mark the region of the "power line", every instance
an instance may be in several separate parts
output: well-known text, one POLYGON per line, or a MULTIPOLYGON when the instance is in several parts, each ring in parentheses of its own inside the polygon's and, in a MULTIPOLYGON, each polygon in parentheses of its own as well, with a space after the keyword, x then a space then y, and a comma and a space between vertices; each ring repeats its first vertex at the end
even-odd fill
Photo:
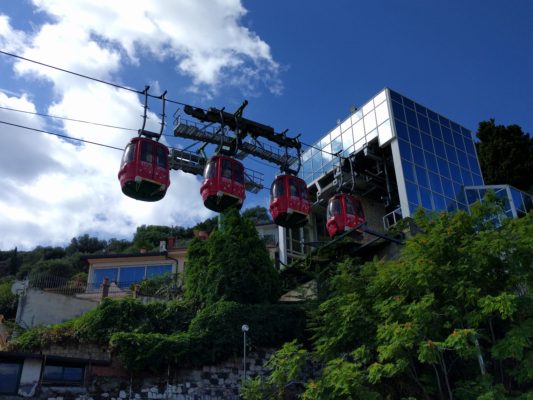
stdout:
MULTIPOLYGON (((23 113, 45 117, 64 120, 93 125, 123 130, 130 131, 138 132, 138 129, 118 126, 106 124, 83 120, 64 117, 57 116, 48 114, 27 111, 23 110, 0 106, 0 109, 2 109, 10 111, 23 113)), ((175 135, 162 134, 162 136, 175 138, 175 135)))
MULTIPOLYGON (((4 51, 0 50, 0 54, 2 54, 19 59, 39 65, 66 73, 83 78, 104 84, 112 86, 116 88, 128 91, 133 92, 140 95, 146 95, 151 98, 161 99, 161 96, 157 96, 149 94, 147 94, 143 91, 141 91, 111 82, 96 78, 86 75, 72 71, 68 70, 45 63, 34 60, 18 55, 4 51)), ((319 148, 313 145, 308 144, 300 141, 301 144, 319 151, 333 156, 337 156, 337 154, 332 153, 319 148)), ((164 100, 177 105, 187 106, 188 104, 174 100, 168 99, 164 100)))
POLYGON ((104 144, 83 139, 67 136, 69 135, 64 135, 39 129, 25 126, 4 121, 0 121, 1 124, 3 124, 19 128, 38 132, 56 136, 67 139, 95 145, 112 149, 118 150, 122 152, 124 149, 104 144))
MULTIPOLYGON (((19 128, 33 131, 47 134, 63 138, 80 142, 99 146, 116 150, 123 152, 124 150, 120 148, 100 143, 87 140, 69 136, 56 133, 40 129, 29 127, 0 120, 0 124, 2 124, 19 128)), ((264 186, 261 186, 260 190, 270 190, 264 186)))
POLYGON ((64 117, 47 114, 41 113, 22 110, 6 107, 0 106, 0 109, 16 112, 34 115, 51 118, 64 120, 88 124, 105 127, 123 130, 132 131, 137 131, 137 129, 123 127, 112 125, 100 123, 83 120, 64 117))
MULTIPOLYGON (((0 50, 0 54, 2 54, 19 59, 59 71, 76 76, 97 82, 115 87, 116 88, 132 92, 141 95, 145 95, 145 91, 141 91, 125 86, 86 75, 58 67, 45 63, 27 58, 19 55, 0 50)), ((164 99, 168 102, 184 106, 188 104, 169 99, 164 99)), ((149 98, 161 99, 161 97, 149 94, 146 94, 149 98)))

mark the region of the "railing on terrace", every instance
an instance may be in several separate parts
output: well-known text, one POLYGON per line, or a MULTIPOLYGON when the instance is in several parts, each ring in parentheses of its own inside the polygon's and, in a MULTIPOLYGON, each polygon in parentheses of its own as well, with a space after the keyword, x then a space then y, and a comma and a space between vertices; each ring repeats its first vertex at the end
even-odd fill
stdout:
MULTIPOLYGON (((149 282, 149 284, 142 285, 143 280, 127 281, 118 282, 110 281, 108 285, 107 297, 123 297, 132 295, 134 291, 140 296, 163 298, 174 297, 181 292, 181 287, 175 276, 169 275, 165 275, 143 282, 149 282)), ((89 282, 73 279, 69 279, 61 277, 42 277, 40 278, 30 279, 28 287, 33 288, 40 289, 46 292, 91 299, 98 299, 102 297, 104 290, 104 282, 89 282)))
POLYGON ((401 210, 401 208, 398 208, 393 211, 387 214, 383 217, 383 225, 386 231, 387 230, 388 230, 403 218, 401 210))

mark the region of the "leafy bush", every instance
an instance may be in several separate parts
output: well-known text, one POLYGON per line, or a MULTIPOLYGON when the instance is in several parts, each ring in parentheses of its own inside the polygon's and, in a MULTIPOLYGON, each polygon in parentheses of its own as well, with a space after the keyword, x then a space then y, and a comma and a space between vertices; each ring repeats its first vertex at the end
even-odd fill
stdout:
POLYGON ((185 278, 185 293, 187 298, 201 306, 209 305, 221 300, 250 304, 263 303, 273 303, 279 298, 280 292, 279 276, 273 266, 264 243, 259 237, 253 223, 249 220, 240 216, 238 210, 230 209, 221 215, 221 228, 212 233, 207 241, 193 240, 188 248, 188 265, 185 278))
POLYGON ((107 344, 114 333, 123 332, 143 333, 154 332, 162 334, 168 334, 186 330, 195 313, 187 303, 179 301, 157 302, 144 305, 136 299, 113 300, 108 298, 101 303, 98 308, 92 310, 80 317, 67 322, 49 327, 38 327, 26 331, 12 342, 12 347, 17 350, 30 351, 43 349, 53 343, 65 343, 72 340, 78 342, 93 342, 107 344))
POLYGON ((192 320, 188 331, 170 335, 162 335, 158 333, 150 333, 146 334, 122 332, 113 334, 110 342, 113 350, 130 370, 139 371, 146 369, 158 370, 168 364, 191 365, 202 365, 208 363, 215 363, 233 355, 242 354, 242 334, 241 327, 245 322, 250 328, 249 335, 251 346, 273 347, 295 338, 304 338, 305 330, 306 308, 301 305, 245 305, 233 302, 219 302, 200 311, 196 317, 192 320))

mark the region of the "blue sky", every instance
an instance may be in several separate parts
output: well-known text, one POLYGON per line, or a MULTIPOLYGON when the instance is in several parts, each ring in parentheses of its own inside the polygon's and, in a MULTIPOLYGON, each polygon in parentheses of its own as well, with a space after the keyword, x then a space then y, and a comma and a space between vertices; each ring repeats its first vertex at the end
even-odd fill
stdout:
MULTIPOLYGON (((111 6, 104 1, 4 0, 0 6, 0 49, 85 74, 140 89, 150 83, 153 95, 167 89, 169 98, 197 106, 237 108, 244 98, 250 100, 244 116, 296 135, 302 133, 302 142, 313 143, 348 115, 351 105, 360 106, 386 85, 475 131, 479 121, 495 117, 497 124, 518 124, 527 132, 533 133, 533 1, 505 1, 431 2, 419 0, 355 1, 251 1, 225 0, 197 2, 191 0, 142 2, 138 0, 111 6)), ((203 209, 198 192, 199 179, 173 171, 168 197, 156 204, 136 202, 121 195, 116 175, 121 153, 92 146, 76 146, 49 136, 4 127, 0 140, 0 180, 6 194, 0 201, 0 231, 11 233, 0 239, 0 249, 32 247, 39 244, 64 244, 75 236, 88 232, 104 237, 130 238, 138 224, 190 225, 214 214, 203 209)), ((141 98, 54 71, 49 72, 0 54, 0 106, 138 128, 141 98)), ((0 110, 0 120, 45 129, 123 148, 133 132, 115 131, 0 110)), ((268 182, 277 171, 249 158, 245 166, 263 172, 268 182)), ((267 191, 247 198, 247 205, 267 205, 267 191)), ((152 111, 159 113, 158 104, 152 104, 152 111)))

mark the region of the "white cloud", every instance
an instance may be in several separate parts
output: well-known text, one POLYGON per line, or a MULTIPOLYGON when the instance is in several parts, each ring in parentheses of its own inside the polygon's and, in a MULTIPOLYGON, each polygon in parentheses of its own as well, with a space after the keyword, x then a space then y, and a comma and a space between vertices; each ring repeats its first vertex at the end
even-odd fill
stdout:
MULTIPOLYGON (((125 52, 131 62, 137 62, 146 52, 160 60, 171 58, 175 61, 177 70, 191 78, 194 90, 201 86, 213 91, 237 78, 247 81, 247 85, 266 84, 267 89, 277 93, 282 89, 278 75, 279 65, 273 60, 269 46, 254 33, 239 24, 246 11, 238 0, 222 0, 200 1, 178 0, 170 2, 163 0, 150 1, 137 0, 110 2, 106 0, 79 0, 75 1, 51 0, 33 0, 39 10, 53 17, 55 22, 44 25, 34 40, 32 46, 25 54, 28 58, 44 60, 53 59, 55 65, 85 73, 96 74, 100 71, 112 71, 120 53, 125 52)), ((20 68, 20 72, 41 69, 32 65, 20 68)), ((56 73, 40 71, 46 74, 56 73)))
MULTIPOLYGON (((33 0, 34 5, 53 18, 30 34, 12 30, 8 17, 0 15, 0 45, 11 43, 9 48, 24 56, 98 78, 120 82, 120 74, 126 61, 141 69, 144 57, 174 60, 177 69, 191 78, 193 91, 206 86, 213 92, 230 83, 249 91, 260 82, 274 92, 281 90, 277 63, 272 59, 268 45, 238 22, 246 12, 238 0, 186 1, 144 1, 112 2, 100 0, 33 0)), ((155 203, 138 202, 123 195, 117 177, 121 155, 120 151, 87 144, 74 143, 54 136, 3 125, 0 140, 0 183, 3 189, 0 206, 0 250, 16 247, 28 249, 40 244, 65 244, 73 237, 88 232, 97 233, 103 237, 131 237, 136 227, 143 224, 179 225, 188 226, 213 214, 202 206, 199 190, 199 178, 177 171, 171 171, 171 184, 164 199, 155 203)), ((142 100, 135 94, 22 61, 15 61, 14 70, 20 77, 44 79, 51 83, 54 91, 53 102, 46 105, 46 112, 55 115, 137 129, 141 126, 142 100)), ((55 122, 51 129, 49 121, 35 115, 16 113, 0 109, 0 120, 41 129, 57 131, 74 137, 123 148, 135 133, 68 121, 55 122)), ((0 89, 0 105, 35 113, 34 93, 18 95, 0 89)), ((159 131, 158 105, 152 105, 147 128, 154 131, 159 131)), ((159 93, 158 82, 152 82, 152 93, 159 93)))
MULTIPOLYGON (((26 131, 16 127, 5 127, 0 138, 0 183, 3 188, 3 194, 0 198, 0 231, 4 232, 0 239, 0 250, 15 247, 31 248, 39 244, 64 244, 74 237, 85 232, 95 232, 104 237, 122 237, 131 238, 136 227, 143 224, 178 225, 186 226, 208 217, 211 212, 200 206, 199 182, 196 177, 175 171, 171 172, 171 185, 164 199, 156 203, 139 202, 123 196, 117 177, 122 152, 89 144, 74 144, 47 134, 26 131)), ((139 120, 138 113, 132 113, 130 109, 142 107, 135 95, 95 84, 84 92, 76 89, 66 92, 64 102, 54 104, 49 110, 59 115, 75 115, 79 117, 90 117, 88 109, 102 117, 98 120, 121 126, 132 125, 132 114, 139 120), (77 100, 81 100, 86 107, 76 108, 77 100)), ((111 129, 70 122, 64 124, 70 135, 123 148, 132 135, 111 129)), ((42 128, 44 124, 40 117, 0 110, 0 120, 10 121, 19 125, 42 128)), ((16 98, 0 93, 0 105, 32 112, 36 107, 24 96, 16 98)))
POLYGON ((8 16, 0 14, 0 47, 3 51, 10 52, 15 52, 20 50, 24 45, 26 38, 25 32, 18 31, 13 29, 10 24, 10 19, 8 16))

